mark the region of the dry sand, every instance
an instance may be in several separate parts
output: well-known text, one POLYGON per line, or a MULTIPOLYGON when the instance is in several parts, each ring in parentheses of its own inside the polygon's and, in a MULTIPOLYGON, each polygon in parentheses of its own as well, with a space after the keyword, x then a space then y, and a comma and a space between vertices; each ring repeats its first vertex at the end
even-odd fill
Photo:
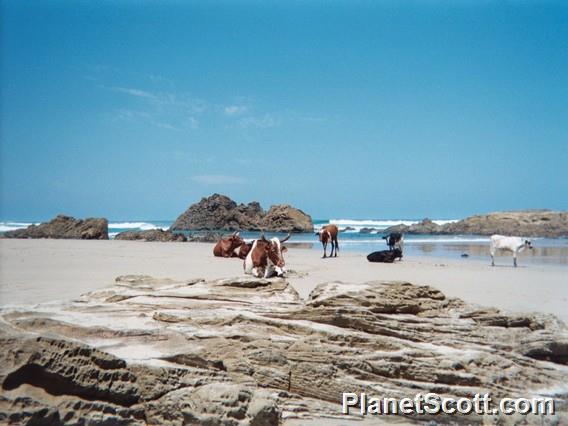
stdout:
MULTIPOLYGON (((242 262, 238 259, 222 259, 212 257, 213 244, 195 243, 159 243, 120 241, 26 240, 0 240, 0 305, 43 302, 74 298, 86 292, 111 284, 118 275, 141 274, 178 279, 202 277, 208 279, 238 276, 243 274, 242 262)), ((406 257, 403 262, 392 264, 372 264, 367 262, 364 254, 349 252, 332 259, 322 259, 320 250, 291 247, 286 255, 287 268, 292 270, 289 280, 304 298, 318 283, 336 280, 357 283, 373 280, 401 280, 434 286, 449 296, 458 297, 470 302, 511 311, 525 312, 538 311, 554 314, 568 323, 568 268, 561 266, 523 266, 522 255, 519 262, 521 266, 515 269, 507 264, 510 259, 503 259, 502 266, 490 267, 488 262, 419 257, 406 257)))

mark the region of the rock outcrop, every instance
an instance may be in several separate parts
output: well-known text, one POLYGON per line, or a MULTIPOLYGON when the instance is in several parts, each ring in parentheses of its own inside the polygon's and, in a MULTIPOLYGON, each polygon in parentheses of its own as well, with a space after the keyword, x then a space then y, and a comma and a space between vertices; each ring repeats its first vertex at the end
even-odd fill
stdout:
MULTIPOLYGON (((361 392, 382 397, 401 398, 431 392, 454 398, 490 393, 493 399, 549 396, 555 399, 556 414, 546 418, 547 424, 567 423, 568 333, 563 323, 548 315, 512 315, 493 309, 483 309, 452 298, 429 286, 417 286, 403 282, 373 282, 358 284, 335 282, 320 284, 304 302, 285 280, 242 278, 207 281, 197 279, 180 282, 143 276, 118 277, 115 285, 87 294, 75 302, 0 309, 0 422, 51 424, 86 422, 113 424, 151 424, 276 425, 281 421, 339 415, 342 392, 361 392)), ((478 424, 489 421, 493 424, 542 424, 542 418, 534 416, 487 418, 474 414, 463 417, 417 416, 407 420, 478 424)))
POLYGON ((417 223, 410 225, 406 225, 402 224, 389 227, 383 232, 387 233, 394 232, 399 232, 407 234, 442 234, 442 226, 439 225, 433 222, 431 219, 426 218, 421 221, 417 223))
POLYGON ((442 227, 444 232, 450 234, 467 234, 490 235, 494 234, 515 235, 530 237, 555 237, 568 236, 568 212, 558 212, 546 210, 530 211, 499 212, 482 215, 473 216, 457 222, 447 224, 442 227))
POLYGON ((300 210, 288 205, 276 205, 271 207, 267 213, 262 208, 258 202, 252 202, 248 204, 238 204, 228 197, 218 194, 213 194, 212 196, 203 198, 197 203, 192 205, 183 213, 179 216, 170 228, 172 230, 224 230, 233 231, 237 230, 258 231, 263 230, 277 232, 313 232, 312 218, 300 210))
POLYGON ((301 210, 288 205, 273 205, 262 219, 262 228, 267 231, 278 232, 312 232, 314 228, 311 217, 301 210))
POLYGON ((426 218, 419 223, 411 225, 397 225, 387 228, 384 232, 401 232, 409 234, 456 235, 464 234, 481 235, 489 235, 498 234, 531 237, 557 237, 568 236, 568 212, 558 212, 546 210, 530 211, 498 212, 473 216, 456 222, 439 225, 426 218))
POLYGON ((225 238, 228 236, 220 232, 209 231, 205 232, 199 232, 191 233, 187 238, 187 242, 199 242, 208 243, 217 242, 223 238, 225 238))
POLYGON ((187 238, 185 235, 167 230, 155 229, 150 230, 138 231, 131 231, 123 232, 118 234, 113 238, 116 240, 135 240, 165 242, 186 242, 187 238))
POLYGON ((104 218, 88 218, 83 220, 63 215, 58 215, 49 222, 43 223, 39 225, 31 225, 27 228, 8 231, 3 234, 3 238, 42 238, 65 239, 89 239, 108 240, 108 221, 104 218))

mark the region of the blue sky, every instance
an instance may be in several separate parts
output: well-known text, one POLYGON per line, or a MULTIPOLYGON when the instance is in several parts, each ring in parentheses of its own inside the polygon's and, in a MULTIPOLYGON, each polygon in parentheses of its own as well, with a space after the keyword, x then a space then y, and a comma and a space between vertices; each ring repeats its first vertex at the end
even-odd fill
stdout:
POLYGON ((290 2, 14 1, 1 2, 1 193, 0 216, 2 220, 44 220, 60 212, 78 216, 103 216, 113 219, 171 219, 201 197, 218 191, 244 202, 257 199, 266 207, 274 203, 292 203, 318 218, 455 218, 494 210, 532 208, 568 209, 568 3, 543 1, 466 1, 290 2))

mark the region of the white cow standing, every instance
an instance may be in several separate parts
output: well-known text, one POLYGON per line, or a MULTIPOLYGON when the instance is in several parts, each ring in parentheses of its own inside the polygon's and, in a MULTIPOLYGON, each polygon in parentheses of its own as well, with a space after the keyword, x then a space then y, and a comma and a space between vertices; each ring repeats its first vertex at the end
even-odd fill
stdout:
POLYGON ((513 253, 513 259, 514 267, 517 267, 517 254, 526 248, 532 249, 532 245, 531 240, 519 237, 511 237, 499 235, 491 235, 490 250, 492 264, 490 265, 495 266, 494 261, 494 257, 497 250, 505 251, 509 251, 513 253))

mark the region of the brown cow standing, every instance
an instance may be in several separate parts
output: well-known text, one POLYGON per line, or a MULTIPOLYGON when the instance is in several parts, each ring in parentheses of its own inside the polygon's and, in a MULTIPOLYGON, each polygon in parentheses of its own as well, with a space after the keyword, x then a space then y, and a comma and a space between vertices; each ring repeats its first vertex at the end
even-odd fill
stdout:
POLYGON ((263 234, 260 239, 253 241, 252 246, 243 263, 245 274, 251 274, 256 277, 261 277, 268 278, 274 275, 281 276, 286 273, 285 264, 283 254, 288 249, 282 244, 290 238, 290 234, 282 240, 275 238, 267 240, 263 234))
POLYGON ((338 230, 337 226, 333 224, 330 224, 323 227, 318 233, 319 239, 323 246, 324 251, 323 258, 326 258, 327 256, 326 250, 328 242, 331 242, 331 250, 330 257, 334 257, 334 249, 335 251, 335 257, 337 257, 338 251, 338 230))
POLYGON ((237 249, 241 247, 246 242, 240 237, 238 232, 236 232, 228 238, 221 239, 215 246, 213 250, 214 256, 219 257, 238 257, 237 249))

